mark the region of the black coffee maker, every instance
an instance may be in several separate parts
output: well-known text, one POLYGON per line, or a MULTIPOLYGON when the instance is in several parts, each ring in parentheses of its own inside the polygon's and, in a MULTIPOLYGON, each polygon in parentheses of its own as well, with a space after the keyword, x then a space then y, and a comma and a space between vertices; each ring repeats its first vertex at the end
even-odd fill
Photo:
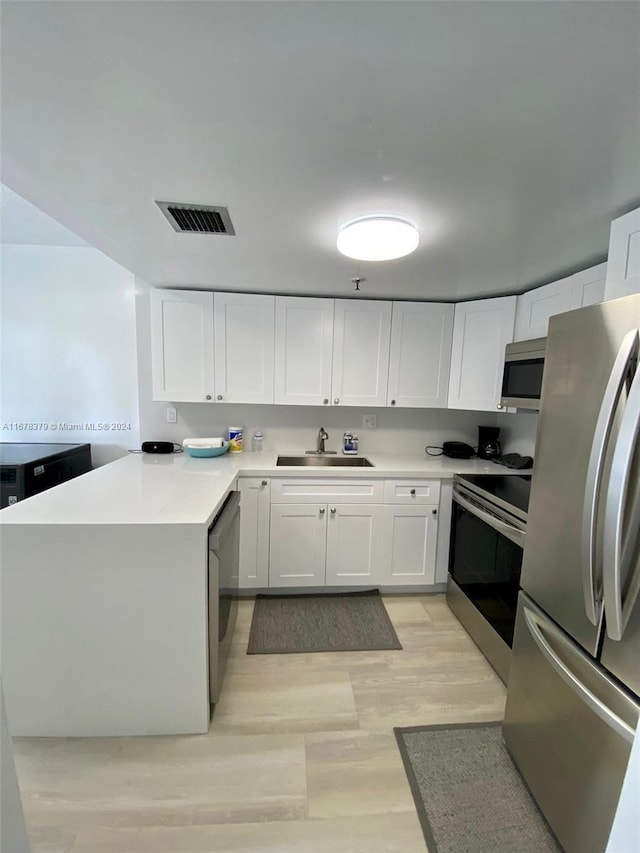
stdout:
POLYGON ((501 428, 492 426, 478 426, 478 442, 477 455, 479 458, 491 460, 500 456, 501 451, 500 444, 498 440, 501 428))

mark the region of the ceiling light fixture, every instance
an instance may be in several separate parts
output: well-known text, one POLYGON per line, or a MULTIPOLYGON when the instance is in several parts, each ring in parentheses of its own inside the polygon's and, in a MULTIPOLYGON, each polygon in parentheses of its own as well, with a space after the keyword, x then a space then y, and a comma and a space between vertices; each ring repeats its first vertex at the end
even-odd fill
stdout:
POLYGON ((403 257, 415 251, 419 244, 419 233, 413 225, 400 217, 374 215, 358 218, 348 223, 340 229, 337 240, 337 248, 343 255, 357 260, 370 261, 384 261, 403 257))

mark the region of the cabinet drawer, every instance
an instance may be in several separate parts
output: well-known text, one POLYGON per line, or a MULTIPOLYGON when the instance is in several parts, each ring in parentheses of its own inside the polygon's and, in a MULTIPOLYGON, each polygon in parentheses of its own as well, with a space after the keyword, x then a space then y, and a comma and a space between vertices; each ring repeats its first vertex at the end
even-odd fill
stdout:
POLYGON ((382 503, 384 489, 382 480, 357 479, 347 480, 312 478, 308 479, 303 478, 277 479, 273 478, 271 482, 271 503, 325 503, 334 499, 342 503, 382 503))
POLYGON ((384 504, 438 504, 440 495, 440 480, 406 480, 384 480, 384 504))

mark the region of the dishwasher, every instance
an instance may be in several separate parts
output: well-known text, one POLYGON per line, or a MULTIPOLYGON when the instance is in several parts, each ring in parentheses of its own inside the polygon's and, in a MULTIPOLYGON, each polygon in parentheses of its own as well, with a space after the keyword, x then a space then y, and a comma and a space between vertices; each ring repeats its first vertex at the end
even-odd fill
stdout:
POLYGON ((221 686, 230 650, 232 636, 237 616, 239 577, 239 546, 240 492, 232 490, 208 531, 208 622, 209 644, 209 690, 210 702, 213 706, 219 699, 221 686))

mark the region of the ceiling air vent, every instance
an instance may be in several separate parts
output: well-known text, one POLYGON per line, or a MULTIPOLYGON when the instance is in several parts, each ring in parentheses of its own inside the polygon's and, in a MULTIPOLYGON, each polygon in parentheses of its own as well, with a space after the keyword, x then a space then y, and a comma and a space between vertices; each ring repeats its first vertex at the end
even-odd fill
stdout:
POLYGON ((235 231, 226 207, 206 205, 176 203, 156 201, 160 209, 173 227, 175 231, 182 233, 216 234, 235 236, 235 231))

